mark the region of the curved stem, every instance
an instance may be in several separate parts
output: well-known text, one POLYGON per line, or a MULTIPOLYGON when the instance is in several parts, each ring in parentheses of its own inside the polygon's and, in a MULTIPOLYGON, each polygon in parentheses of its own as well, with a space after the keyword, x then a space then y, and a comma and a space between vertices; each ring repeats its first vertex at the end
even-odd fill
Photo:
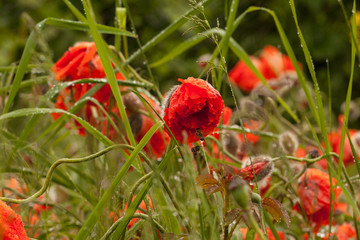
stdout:
MULTIPOLYGON (((116 144, 118 145, 113 145, 102 150, 94 154, 81 158, 63 158, 56 161, 52 164, 47 173, 46 176, 44 184, 37 192, 27 198, 23 199, 16 199, 4 197, 0 197, 0 200, 5 201, 3 202, 18 203, 16 204, 22 203, 26 203, 34 200, 39 197, 46 191, 50 184, 52 176, 57 167, 63 164, 76 163, 80 163, 92 160, 101 156, 112 150, 120 148, 124 148, 132 150, 135 148, 131 146, 124 144, 116 144)), ((147 156, 141 152, 139 153, 142 157, 147 156)))

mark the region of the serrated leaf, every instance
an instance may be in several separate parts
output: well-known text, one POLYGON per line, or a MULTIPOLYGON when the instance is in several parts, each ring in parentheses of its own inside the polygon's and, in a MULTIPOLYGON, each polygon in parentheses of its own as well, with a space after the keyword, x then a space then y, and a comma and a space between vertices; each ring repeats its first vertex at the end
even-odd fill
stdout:
POLYGON ((224 225, 228 225, 235 221, 239 216, 242 212, 243 211, 239 208, 234 208, 236 209, 233 209, 226 214, 224 222, 224 225))
POLYGON ((210 195, 216 192, 221 191, 222 193, 223 189, 221 183, 210 174, 202 174, 197 177, 196 178, 196 184, 201 187, 201 188, 206 190, 206 192, 210 195))
POLYGON ((219 185, 218 179, 217 181, 211 174, 202 174, 196 177, 196 184, 202 188, 205 189, 213 185, 219 185))
POLYGON ((277 222, 280 222, 282 218, 283 219, 288 227, 290 226, 291 221, 289 216, 287 212, 283 206, 280 202, 274 199, 268 198, 264 198, 262 201, 262 203, 265 208, 277 222))

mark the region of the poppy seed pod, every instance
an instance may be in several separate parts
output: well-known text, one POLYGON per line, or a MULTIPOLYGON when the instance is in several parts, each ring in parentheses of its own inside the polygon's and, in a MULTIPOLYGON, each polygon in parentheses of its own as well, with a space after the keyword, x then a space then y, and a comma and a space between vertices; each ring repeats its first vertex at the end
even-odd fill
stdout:
POLYGON ((283 151, 287 154, 293 155, 296 150, 298 147, 298 140, 295 134, 291 132, 287 131, 279 135, 279 143, 283 151))
POLYGON ((168 94, 167 100, 163 102, 164 118, 165 123, 167 124, 177 140, 184 144, 183 133, 184 131, 187 135, 187 142, 191 143, 199 140, 199 136, 204 137, 211 133, 218 124, 224 108, 224 103, 219 92, 208 83, 201 79, 197 79, 190 77, 187 80, 179 79, 183 84, 176 88, 172 93, 168 94))

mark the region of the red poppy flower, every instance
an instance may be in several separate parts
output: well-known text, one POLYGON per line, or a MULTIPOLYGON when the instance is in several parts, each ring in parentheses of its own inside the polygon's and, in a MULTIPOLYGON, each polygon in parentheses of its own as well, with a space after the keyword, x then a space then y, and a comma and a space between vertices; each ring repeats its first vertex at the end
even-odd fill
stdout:
POLYGON ((21 217, 17 214, 16 214, 7 204, 0 200, 0 239, 7 240, 15 240, 17 239, 22 240, 29 239, 26 235, 26 234, 21 217))
POLYGON ((177 140, 183 143, 183 137, 182 133, 186 131, 188 142, 188 144, 198 140, 199 138, 196 134, 199 129, 204 137, 211 133, 218 124, 224 108, 224 103, 219 92, 208 83, 201 79, 197 79, 190 77, 185 80, 179 79, 183 84, 178 87, 169 98, 164 110, 164 120, 171 130, 177 140))
MULTIPOLYGON (((87 78, 105 78, 106 76, 102 65, 94 42, 81 42, 70 48, 55 64, 51 70, 56 74, 55 77, 58 81, 72 81, 87 78)), ((76 84, 73 86, 68 87, 60 92, 55 103, 55 107, 60 109, 67 110, 71 108, 78 100, 92 88, 96 84, 76 84)), ((96 105, 90 102, 87 102, 84 109, 80 115, 85 118, 90 123, 98 125, 103 125, 97 120, 102 116, 96 105)), ((106 84, 92 96, 97 100, 108 110, 111 95, 112 96, 109 84, 106 84)), ((78 135, 85 135, 85 131, 80 124, 75 121, 75 125, 78 130, 78 135)), ((120 80, 124 79, 120 73, 116 73, 116 78, 120 80)), ((55 120, 61 116, 61 114, 55 113, 52 115, 55 120)))
MULTIPOLYGON (((314 231, 317 232, 321 226, 328 223, 330 204, 330 179, 328 174, 319 170, 312 168, 308 168, 304 174, 300 177, 297 189, 301 204, 310 222, 314 227, 314 231)), ((341 193, 341 189, 334 189, 335 197, 335 204, 337 199, 341 193)), ((335 186, 337 181, 333 178, 331 183, 335 186)))
POLYGON ((356 231, 351 224, 347 223, 345 223, 341 225, 337 228, 337 231, 335 235, 336 236, 338 240, 348 240, 354 238, 355 240, 356 235, 356 231))
MULTIPOLYGON (((268 45, 266 46, 265 46, 260 55, 260 59, 261 59, 269 65, 271 69, 273 74, 272 78, 276 78, 277 77, 282 73, 286 71, 295 71, 294 67, 291 62, 290 58, 287 56, 282 54, 278 49, 278 48, 268 45)), ((265 75, 264 75, 266 79, 271 79, 265 75)))
MULTIPOLYGON (((291 62, 290 58, 283 54, 276 48, 272 46, 265 46, 261 53, 259 58, 252 56, 250 57, 255 67, 257 68, 267 81, 274 81, 283 73, 289 71, 293 71, 294 73, 294 68, 291 62)), ((230 80, 245 92, 249 92, 254 89, 257 85, 261 83, 259 79, 255 75, 246 65, 243 61, 239 61, 234 68, 230 71, 229 76, 230 80)))
MULTIPOLYGON (((244 62, 240 61, 239 61, 234 68, 230 71, 229 76, 230 80, 235 84, 242 90, 245 92, 249 92, 257 86, 257 85, 260 81, 252 71, 247 66, 244 62)), ((262 70, 263 66, 261 61, 257 58, 252 56, 251 59, 252 62, 259 71, 262 72, 262 70)))

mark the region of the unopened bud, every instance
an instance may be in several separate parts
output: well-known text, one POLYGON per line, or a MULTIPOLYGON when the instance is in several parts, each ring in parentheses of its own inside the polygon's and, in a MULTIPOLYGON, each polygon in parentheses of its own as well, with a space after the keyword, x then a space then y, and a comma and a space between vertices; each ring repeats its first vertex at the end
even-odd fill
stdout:
POLYGON ((278 80, 279 85, 284 86, 294 87, 298 82, 298 77, 296 72, 294 71, 285 71, 279 75, 278 80))
POLYGON ((234 200, 242 209, 246 209, 248 208, 249 200, 249 187, 247 183, 239 176, 234 176, 230 181, 229 185, 228 186, 228 190, 231 194, 234 200))
POLYGON ((280 133, 279 139, 279 143, 283 151, 287 154, 293 155, 296 150, 298 147, 298 140, 295 134, 291 132, 288 131, 281 134, 280 133))
POLYGON ((258 120, 265 120, 267 119, 267 115, 263 107, 259 106, 256 102, 253 101, 248 98, 244 97, 245 98, 242 98, 240 102, 240 106, 241 116, 258 120))
POLYGON ((358 156, 359 154, 360 156, 360 131, 358 131, 351 137, 351 141, 358 156))
POLYGON ((240 174, 245 180, 250 181, 260 181, 271 174, 273 168, 273 164, 270 160, 270 157, 265 155, 261 155, 253 158, 253 164, 250 163, 240 170, 240 174), (256 180, 255 178, 256 175, 256 180))
MULTIPOLYGON (((358 119, 360 115, 360 112, 359 107, 354 101, 350 101, 349 106, 349 113, 348 117, 350 121, 354 121, 358 119)), ((346 102, 344 102, 343 104, 342 102, 341 108, 341 112, 343 113, 345 112, 345 108, 346 102)))
POLYGON ((319 151, 317 150, 319 149, 312 149, 308 151, 307 156, 308 158, 313 159, 318 158, 320 155, 319 151))
POLYGON ((139 111, 143 106, 142 102, 141 101, 138 96, 135 93, 131 92, 130 92, 125 95, 124 94, 123 101, 125 106, 127 110, 131 112, 131 113, 135 113, 139 111))
POLYGON ((161 104, 162 113, 161 116, 164 117, 165 113, 164 114, 165 109, 169 107, 170 101, 171 98, 173 94, 177 89, 179 86, 180 85, 176 85, 174 86, 169 90, 168 90, 164 96, 163 100, 161 104))
POLYGON ((235 156, 237 155, 241 148, 241 143, 236 133, 232 131, 225 131, 223 135, 222 141, 225 148, 228 152, 235 156))
POLYGON ((252 192, 251 195, 251 201, 254 203, 260 204, 262 201, 262 199, 260 195, 256 193, 252 192))
POLYGON ((251 97, 254 98, 259 98, 263 100, 263 104, 267 98, 272 98, 270 99, 276 100, 276 95, 269 89, 265 86, 261 84, 262 85, 259 85, 251 91, 251 97))
POLYGON ((142 115, 137 113, 136 113, 129 115, 129 120, 130 126, 134 135, 135 136, 136 136, 140 133, 142 126, 143 122, 142 115))

